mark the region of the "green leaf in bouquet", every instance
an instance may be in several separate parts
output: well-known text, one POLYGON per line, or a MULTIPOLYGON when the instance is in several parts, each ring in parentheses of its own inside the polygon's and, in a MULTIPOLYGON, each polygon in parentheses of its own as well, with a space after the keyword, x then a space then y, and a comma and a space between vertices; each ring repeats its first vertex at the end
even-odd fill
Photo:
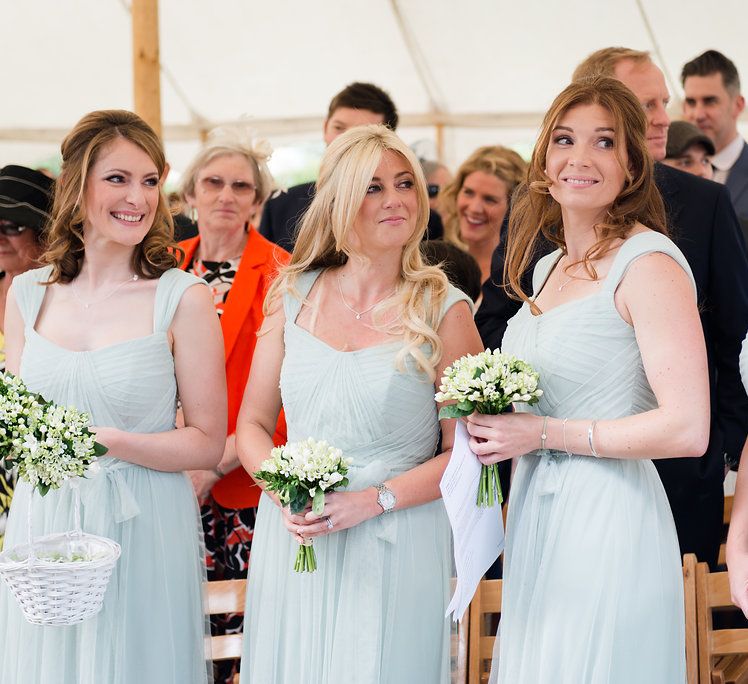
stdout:
POLYGON ((303 512, 308 504, 309 498, 308 493, 303 487, 294 487, 294 491, 290 498, 289 504, 291 513, 297 515, 303 512))
POLYGON ((46 484, 40 483, 38 484, 37 485, 37 489, 41 496, 45 496, 48 492, 50 490, 50 486, 46 484))
POLYGON ((94 454, 98 457, 105 455, 108 451, 108 448, 102 444, 98 443, 99 442, 94 442, 94 454))
POLYGON ((317 515, 321 515, 323 511, 325 500, 325 492, 320 488, 322 487, 317 487, 313 499, 312 508, 313 512, 317 515))
POLYGON ((450 419, 463 417, 472 414, 474 410, 474 406, 472 402, 459 402, 461 403, 452 404, 441 407, 439 411, 439 419, 450 419))

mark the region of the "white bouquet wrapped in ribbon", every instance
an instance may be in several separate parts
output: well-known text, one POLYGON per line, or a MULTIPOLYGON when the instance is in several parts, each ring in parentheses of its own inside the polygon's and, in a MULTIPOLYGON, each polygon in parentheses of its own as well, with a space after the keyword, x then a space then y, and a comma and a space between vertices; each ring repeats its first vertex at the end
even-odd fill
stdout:
MULTIPOLYGON (((542 395, 542 390, 538 388, 539 375, 528 363, 512 355, 487 349, 476 355, 465 355, 445 369, 438 392, 435 396, 437 402, 454 401, 440 409, 439 418, 458 418, 475 413, 497 415, 507 410, 513 403, 524 402, 534 405, 542 395)), ((477 499, 477 506, 491 507, 502 502, 498 466, 494 464, 482 467, 477 499)))
MULTIPOLYGON (((317 441, 310 437, 305 440, 284 445, 272 449, 270 458, 262 462, 261 469, 252 476, 266 483, 268 490, 275 492, 283 505, 288 505, 292 513, 297 515, 303 512, 311 502, 313 511, 318 515, 322 514, 325 501, 325 493, 348 485, 347 471, 352 460, 344 458, 341 450, 330 445, 324 440, 317 441)), ((308 544, 300 545, 294 567, 297 572, 314 572, 317 566, 315 553, 310 539, 308 544)))

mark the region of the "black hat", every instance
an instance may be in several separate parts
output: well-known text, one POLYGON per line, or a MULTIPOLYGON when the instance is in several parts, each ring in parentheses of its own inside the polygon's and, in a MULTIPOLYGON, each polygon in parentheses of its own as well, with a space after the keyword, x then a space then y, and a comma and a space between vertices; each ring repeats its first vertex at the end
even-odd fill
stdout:
POLYGON ((12 221, 20 225, 27 226, 41 233, 50 216, 49 212, 51 205, 53 180, 39 172, 22 166, 14 165, 9 165, 0 169, 0 219, 12 221))
POLYGON ((710 156, 715 154, 715 150, 713 142, 694 125, 685 121, 674 121, 669 125, 666 148, 666 158, 675 158, 679 157, 685 153, 687 149, 696 144, 700 144, 704 147, 706 154, 710 156))

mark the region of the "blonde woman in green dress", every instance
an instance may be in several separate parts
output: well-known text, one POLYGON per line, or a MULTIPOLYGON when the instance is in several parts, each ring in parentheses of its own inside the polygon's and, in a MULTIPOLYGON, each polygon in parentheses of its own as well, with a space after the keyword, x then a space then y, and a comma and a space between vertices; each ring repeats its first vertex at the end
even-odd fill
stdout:
POLYGON ((467 296, 450 285, 441 270, 423 265, 418 246, 428 218, 428 193, 419 163, 400 139, 383 126, 364 126, 347 131, 331 144, 324 157, 314 199, 303 221, 290 266, 283 269, 267 296, 268 313, 259 338, 237 430, 240 458, 251 473, 269 454, 278 413, 283 403, 290 442, 311 437, 326 440, 352 459, 348 489, 327 495, 323 514, 292 515, 266 492, 260 500, 249 579, 241 676, 251 682, 399 684, 404 682, 446 684, 450 681, 449 622, 445 617, 452 563, 449 527, 438 486, 452 446, 454 421, 442 422, 442 453, 436 454, 439 431, 434 381, 454 358, 482 350, 467 296), (319 568, 309 575, 293 572, 294 558, 301 539, 313 539, 319 568))

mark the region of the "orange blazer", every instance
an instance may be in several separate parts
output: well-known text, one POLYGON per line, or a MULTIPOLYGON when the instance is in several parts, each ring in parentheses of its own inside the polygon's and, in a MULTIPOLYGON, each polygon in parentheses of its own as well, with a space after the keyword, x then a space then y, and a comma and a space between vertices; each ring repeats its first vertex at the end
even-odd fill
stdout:
MULTIPOLYGON (((288 263, 291 255, 260 235, 254 228, 250 227, 245 248, 220 320, 224 339, 228 396, 228 415, 227 436, 234 433, 256 343, 256 334, 263 321, 262 305, 268 288, 279 267, 288 263)), ((242 467, 238 467, 217 482, 212 489, 213 496, 222 507, 238 509, 258 506, 261 489, 242 467)), ((199 236, 178 243, 185 255, 181 268, 186 269, 194 255, 200 240, 199 236)), ((284 415, 281 410, 273 439, 275 445, 286 443, 286 428, 284 415)))

